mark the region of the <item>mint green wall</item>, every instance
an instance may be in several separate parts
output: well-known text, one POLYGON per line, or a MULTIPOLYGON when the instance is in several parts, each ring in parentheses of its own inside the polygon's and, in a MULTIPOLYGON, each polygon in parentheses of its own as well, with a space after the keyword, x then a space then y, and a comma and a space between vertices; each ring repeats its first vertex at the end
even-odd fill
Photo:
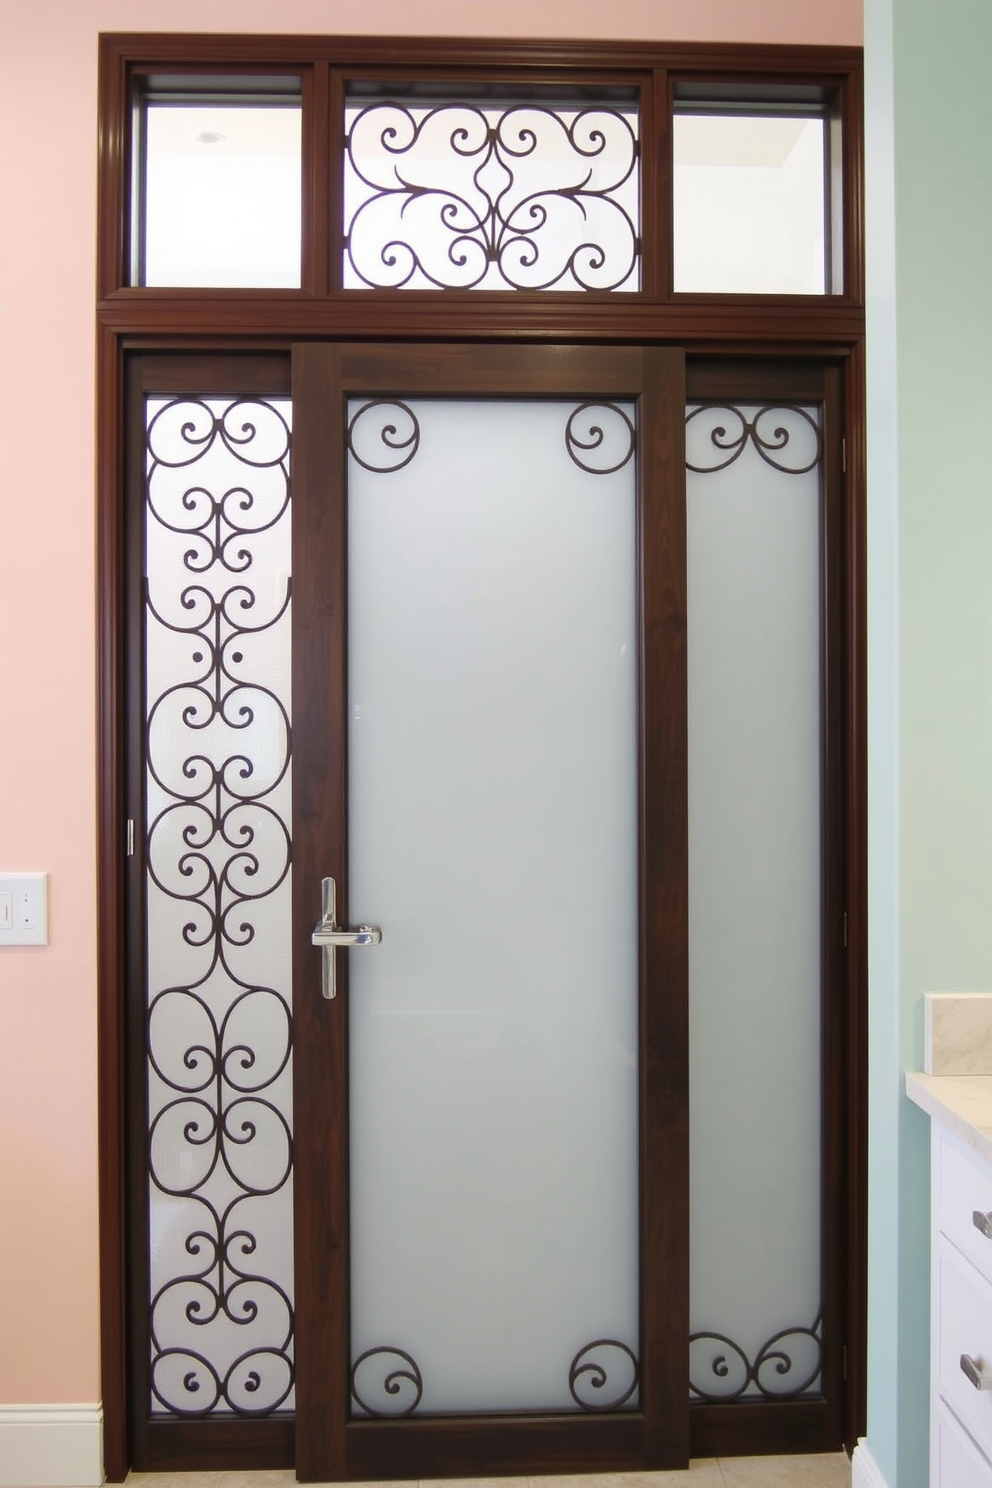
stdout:
POLYGON ((928 1123, 902 1094, 902 1071, 921 1065, 923 992, 992 990, 992 430, 992 4, 983 0, 866 0, 869 295, 869 608, 871 1106, 869 1281, 869 1449, 891 1488, 923 1488, 927 1481, 928 1296, 928 1123))

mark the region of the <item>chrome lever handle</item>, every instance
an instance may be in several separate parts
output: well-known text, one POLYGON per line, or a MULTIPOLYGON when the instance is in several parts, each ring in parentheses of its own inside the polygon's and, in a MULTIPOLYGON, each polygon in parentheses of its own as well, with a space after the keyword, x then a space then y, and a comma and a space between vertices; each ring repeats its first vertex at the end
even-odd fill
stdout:
POLYGON ((972 1220, 974 1227, 986 1238, 992 1239, 992 1213, 985 1213, 977 1210, 973 1212, 972 1220))
POLYGON ((982 1391, 992 1391, 992 1374, 986 1373, 980 1361, 967 1354, 962 1354, 959 1361, 961 1370, 975 1389, 982 1391))
POLYGON ((321 920, 312 932, 312 945, 322 947, 349 947, 381 943, 382 936, 379 927, 364 925, 358 926, 353 929, 335 928, 326 928, 321 920))
POLYGON ((311 938, 313 945, 322 949, 322 996, 329 1000, 336 996, 336 968, 335 951, 339 946, 344 948, 380 944, 382 937, 380 928, 372 925, 362 925, 355 927, 339 927, 336 923, 336 884, 333 878, 327 877, 322 880, 322 917, 313 930, 311 938))

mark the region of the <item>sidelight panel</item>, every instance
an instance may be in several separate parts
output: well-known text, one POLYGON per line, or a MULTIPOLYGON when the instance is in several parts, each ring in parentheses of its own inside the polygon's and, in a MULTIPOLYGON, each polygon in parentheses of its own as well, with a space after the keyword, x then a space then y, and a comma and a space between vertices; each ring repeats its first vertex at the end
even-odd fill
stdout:
POLYGON ((148 1002, 146 1030, 151 1407, 152 1414, 261 1416, 293 1405, 290 867, 289 403, 286 399, 149 398, 147 414, 144 635, 146 740, 144 855, 148 1002))
POLYGON ((821 1388, 821 916, 822 912, 821 745, 821 508, 822 440, 817 406, 691 405, 686 424, 688 565, 689 871, 691 1086, 691 1396, 706 1401, 792 1397, 821 1388))

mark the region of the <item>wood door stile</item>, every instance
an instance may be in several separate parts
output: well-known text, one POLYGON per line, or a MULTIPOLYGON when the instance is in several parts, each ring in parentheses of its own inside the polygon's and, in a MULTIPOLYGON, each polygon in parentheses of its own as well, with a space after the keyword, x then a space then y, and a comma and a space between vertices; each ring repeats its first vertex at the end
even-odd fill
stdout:
POLYGON ((307 1151, 298 1145, 296 1267, 298 1302, 297 1470, 302 1480, 549 1471, 684 1467, 689 1449, 685 1370, 688 1328, 688 1121, 685 686, 685 543, 681 475, 685 392, 683 355, 672 351, 303 345, 294 351, 295 448, 294 599, 302 627, 294 646, 296 769, 305 786, 295 809, 296 1130, 316 1133, 307 1151), (399 395, 411 387, 421 396, 563 396, 638 399, 640 431, 638 510, 640 677, 640 1093, 641 1403, 638 1411, 584 1415, 429 1416, 399 1421, 349 1419, 347 1043, 347 980, 331 1005, 320 999, 319 962, 309 943, 314 884, 329 871, 346 884, 346 756, 345 401, 350 393, 399 395))

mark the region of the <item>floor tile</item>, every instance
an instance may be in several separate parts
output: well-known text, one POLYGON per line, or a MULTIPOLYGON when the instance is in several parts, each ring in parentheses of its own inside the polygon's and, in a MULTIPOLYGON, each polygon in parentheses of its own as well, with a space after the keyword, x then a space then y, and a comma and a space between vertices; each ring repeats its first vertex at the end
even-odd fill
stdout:
MULTIPOLYGON (((420 1479, 420 1488, 513 1488, 516 1484, 521 1488, 526 1488, 527 1480, 523 1478, 479 1477, 481 1478, 451 1479, 420 1479)), ((353 1488, 365 1488, 365 1485, 353 1485, 353 1488)), ((372 1488, 383 1488, 383 1485, 372 1485, 372 1488)), ((405 1488, 413 1488, 408 1483, 405 1488)), ((393 1487, 400 1488, 400 1484, 393 1487)))
POLYGON ((268 1470, 264 1471, 230 1470, 221 1473, 218 1488, 288 1488, 296 1483, 295 1471, 290 1470, 268 1470))
POLYGON ((127 1488, 219 1488, 223 1474, 219 1472, 159 1473, 143 1472, 131 1472, 126 1480, 127 1488))
MULTIPOLYGON (((635 1472, 623 1474, 599 1474, 570 1476, 530 1477, 527 1488, 682 1488, 724 1488, 724 1479, 716 1459, 698 1459, 691 1462, 688 1470, 668 1472, 635 1472)), ((501 1488, 509 1488, 522 1481, 504 1479, 501 1488)))
POLYGON ((721 1458, 720 1463, 725 1488, 851 1488, 851 1464, 845 1453, 821 1455, 738 1458, 721 1458))

